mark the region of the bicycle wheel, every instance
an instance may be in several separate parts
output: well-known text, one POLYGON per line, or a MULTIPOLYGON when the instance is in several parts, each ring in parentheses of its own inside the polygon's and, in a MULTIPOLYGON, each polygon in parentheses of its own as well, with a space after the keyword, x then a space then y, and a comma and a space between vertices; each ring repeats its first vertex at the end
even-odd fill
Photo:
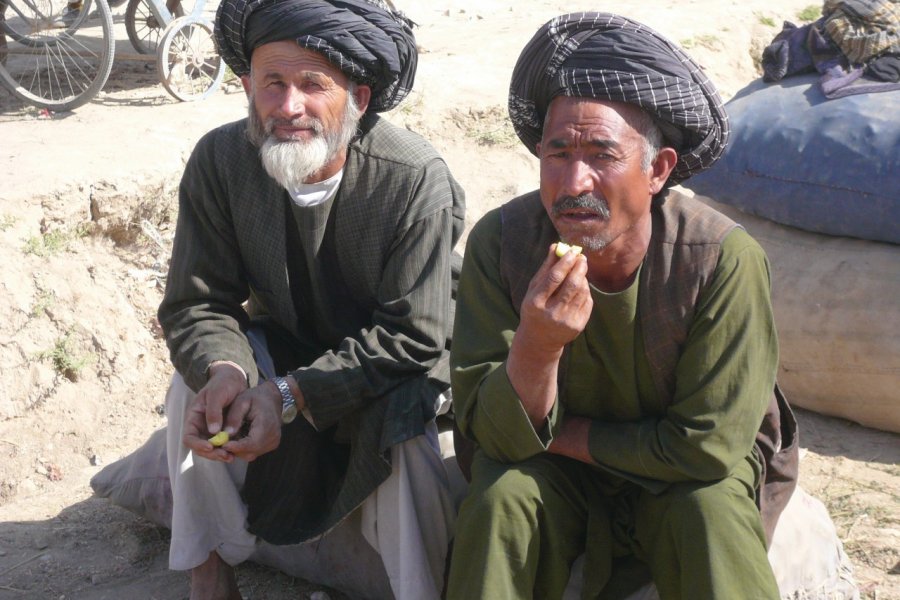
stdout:
POLYGON ((88 14, 88 2, 83 5, 77 26, 60 21, 61 10, 54 6, 54 0, 0 0, 5 3, 5 33, 16 32, 10 36, 5 63, 0 68, 0 81, 16 96, 24 101, 39 107, 59 111, 74 109, 89 101, 101 90, 109 75, 114 57, 114 41, 111 13, 106 0, 93 0, 94 10, 88 14))
POLYGON ((13 40, 30 47, 42 46, 52 42, 51 38, 35 34, 52 29, 60 30, 57 35, 74 33, 86 19, 91 9, 92 0, 74 0, 70 3, 63 0, 0 0, 0 13, 4 18, 0 19, 0 28, 13 40))
MULTIPOLYGON (((156 53, 160 39, 166 27, 166 23, 161 23, 153 13, 151 9, 149 0, 129 0, 125 14, 125 25, 129 40, 137 52, 143 54, 152 54, 156 53)), ((174 18, 184 16, 184 8, 179 1, 171 10, 174 18)))
POLYGON ((217 52, 214 41, 212 24, 206 20, 189 16, 176 19, 167 28, 162 37, 157 55, 157 63, 161 81, 166 90, 177 99, 184 101, 198 100, 206 97, 218 88, 224 76, 225 64, 217 52))

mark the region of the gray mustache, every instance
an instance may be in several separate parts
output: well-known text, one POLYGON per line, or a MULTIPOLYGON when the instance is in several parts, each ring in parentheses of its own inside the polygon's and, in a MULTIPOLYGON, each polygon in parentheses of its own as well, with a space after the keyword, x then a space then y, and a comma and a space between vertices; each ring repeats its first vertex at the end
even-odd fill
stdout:
POLYGON ((312 117, 302 117, 295 119, 269 119, 266 123, 266 133, 270 135, 274 131, 275 127, 282 126, 298 127, 311 129, 318 135, 324 134, 324 126, 320 120, 312 117))
POLYGON ((552 207, 552 213, 554 217, 559 215, 565 211, 575 209, 587 209, 595 212, 604 219, 608 219, 610 215, 609 207, 605 199, 597 197, 589 193, 585 193, 578 196, 565 196, 556 201, 552 207))

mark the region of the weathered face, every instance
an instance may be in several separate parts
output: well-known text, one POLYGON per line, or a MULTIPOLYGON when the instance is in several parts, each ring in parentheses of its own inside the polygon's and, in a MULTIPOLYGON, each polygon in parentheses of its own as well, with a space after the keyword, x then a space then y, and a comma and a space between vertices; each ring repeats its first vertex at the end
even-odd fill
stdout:
POLYGON ((269 43, 257 47, 251 56, 251 74, 241 79, 250 101, 250 136, 261 148, 261 156, 270 174, 286 187, 302 182, 317 181, 331 176, 341 168, 345 159, 347 145, 355 132, 357 122, 367 105, 370 92, 367 86, 352 86, 348 77, 319 53, 298 46, 296 42, 290 40, 269 43))
POLYGON ((282 141, 291 139, 308 140, 318 135, 311 126, 316 121, 326 130, 334 130, 339 126, 348 91, 349 79, 322 55, 301 47, 295 41, 287 40, 261 45, 253 51, 247 93, 253 98, 258 116, 264 124, 273 123, 272 134, 282 141))
POLYGON ((646 145, 643 135, 631 124, 638 122, 640 110, 630 104, 561 96, 553 100, 546 116, 542 140, 538 147, 541 180, 540 191, 543 204, 562 240, 594 250, 605 248, 648 218, 652 196, 661 189, 665 180, 654 166, 643 168, 646 145))

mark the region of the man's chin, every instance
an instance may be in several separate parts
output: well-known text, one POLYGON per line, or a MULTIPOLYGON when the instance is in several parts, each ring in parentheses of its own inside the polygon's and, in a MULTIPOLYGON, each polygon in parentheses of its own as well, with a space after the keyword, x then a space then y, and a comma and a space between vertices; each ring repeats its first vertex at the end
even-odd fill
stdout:
POLYGON ((585 234, 584 232, 562 231, 558 231, 560 240, 567 244, 581 246, 584 250, 595 251, 602 250, 608 246, 610 242, 607 236, 595 233, 591 234, 585 234))

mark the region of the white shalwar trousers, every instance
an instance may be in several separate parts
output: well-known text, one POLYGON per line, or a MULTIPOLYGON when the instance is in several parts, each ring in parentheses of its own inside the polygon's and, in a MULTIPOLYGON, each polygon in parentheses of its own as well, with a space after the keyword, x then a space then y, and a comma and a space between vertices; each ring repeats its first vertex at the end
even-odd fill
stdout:
MULTIPOLYGON (((248 464, 238 459, 229 464, 196 457, 182 444, 183 414, 194 395, 177 372, 173 377, 166 399, 168 416, 167 453, 173 500, 172 531, 168 566, 175 570, 189 570, 203 563, 214 550, 227 564, 235 565, 249 559, 256 559, 314 582, 376 598, 392 595, 398 600, 438 600, 442 591, 446 556, 454 525, 459 493, 451 491, 451 479, 441 455, 436 424, 429 422, 426 427, 426 433, 391 448, 392 474, 343 523, 319 540, 293 546, 272 546, 246 530, 247 508, 239 495, 248 464), (371 554, 360 537, 379 555, 383 573, 366 573, 379 569, 362 555, 371 554), (337 541, 327 546, 330 537, 337 541)), ((450 403, 442 397, 442 404, 450 403)))

